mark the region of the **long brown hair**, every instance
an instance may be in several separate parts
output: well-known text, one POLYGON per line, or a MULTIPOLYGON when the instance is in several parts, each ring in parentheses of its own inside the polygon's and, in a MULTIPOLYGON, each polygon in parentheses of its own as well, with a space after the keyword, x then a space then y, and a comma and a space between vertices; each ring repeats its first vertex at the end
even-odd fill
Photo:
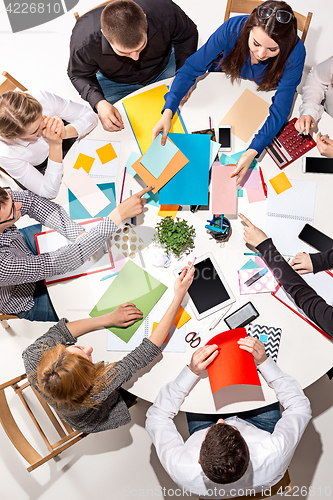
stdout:
POLYGON ((97 406, 95 398, 100 392, 106 388, 108 384, 118 374, 118 369, 115 367, 116 363, 111 364, 102 362, 95 364, 81 355, 77 355, 67 350, 63 344, 58 344, 54 347, 46 350, 42 346, 42 357, 37 367, 37 371, 33 374, 32 379, 37 378, 37 387, 48 400, 56 405, 57 409, 66 410, 76 409, 80 406, 84 406, 92 408, 97 406))
MULTIPOLYGON (((221 70, 230 76, 232 83, 240 77, 241 70, 248 58, 249 52, 248 40, 251 30, 255 27, 259 27, 263 29, 267 35, 275 41, 279 46, 279 55, 271 57, 268 61, 266 71, 263 80, 258 86, 258 90, 263 91, 267 91, 276 89, 285 67, 286 62, 297 42, 297 21, 295 16, 286 24, 280 23, 276 18, 275 13, 266 19, 260 18, 256 7, 248 18, 244 26, 237 42, 231 51, 221 63, 221 70)), ((264 7, 269 7, 275 10, 284 10, 293 14, 293 11, 289 5, 283 1, 269 0, 260 5, 264 7)))
POLYGON ((1 95, 0 96, 0 135, 7 139, 14 139, 25 134, 27 126, 35 122, 42 114, 42 106, 33 96, 19 91, 8 91, 1 95))

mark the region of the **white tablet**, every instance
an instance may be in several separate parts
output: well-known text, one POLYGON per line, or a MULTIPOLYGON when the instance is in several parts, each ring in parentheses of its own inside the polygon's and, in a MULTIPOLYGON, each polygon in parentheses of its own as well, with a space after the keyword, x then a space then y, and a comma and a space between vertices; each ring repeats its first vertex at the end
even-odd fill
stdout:
MULTIPOLYGON (((212 253, 208 252, 197 258, 194 266, 196 270, 194 275, 194 279, 188 291, 190 304, 198 320, 206 317, 235 302, 235 298, 212 253)), ((178 277, 182 268, 180 267, 173 271, 175 276, 178 277)))

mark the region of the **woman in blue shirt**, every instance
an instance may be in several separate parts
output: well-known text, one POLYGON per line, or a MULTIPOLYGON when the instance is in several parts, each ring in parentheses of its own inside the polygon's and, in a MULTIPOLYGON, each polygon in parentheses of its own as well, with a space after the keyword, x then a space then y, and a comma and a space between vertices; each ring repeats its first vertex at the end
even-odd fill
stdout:
POLYGON ((305 47, 297 35, 297 21, 291 8, 288 4, 282 1, 268 0, 253 10, 250 16, 237 16, 230 19, 221 26, 196 53, 189 57, 177 73, 170 90, 165 97, 165 104, 162 117, 153 129, 153 139, 163 131, 162 144, 164 144, 171 125, 171 120, 181 100, 192 87, 197 77, 209 71, 223 71, 230 77, 232 83, 239 78, 254 80, 258 85, 258 90, 265 91, 277 89, 269 109, 269 114, 263 126, 254 137, 246 152, 241 156, 232 175, 238 177, 237 184, 241 181, 254 158, 259 156, 284 124, 290 112, 296 88, 301 80, 305 57, 305 47))

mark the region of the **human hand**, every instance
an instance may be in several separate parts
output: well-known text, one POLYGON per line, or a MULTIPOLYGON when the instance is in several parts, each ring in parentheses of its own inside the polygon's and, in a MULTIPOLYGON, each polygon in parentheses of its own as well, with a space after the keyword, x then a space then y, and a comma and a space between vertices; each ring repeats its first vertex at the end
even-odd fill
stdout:
POLYGON ((126 327, 131 325, 143 317, 143 313, 132 303, 126 303, 119 306, 114 310, 112 312, 105 315, 105 326, 109 326, 126 327))
POLYGON ((161 145, 165 145, 168 134, 171 127, 172 113, 173 112, 169 109, 165 109, 160 119, 155 126, 152 131, 152 141, 154 141, 157 136, 158 136, 161 131, 162 133, 161 145))
POLYGON ((291 267, 299 274, 304 274, 309 273, 313 271, 313 265, 310 257, 309 254, 303 253, 297 253, 290 263, 291 267))
POLYGON ((306 126, 306 133, 309 134, 310 130, 310 128, 314 128, 315 126, 315 122, 314 118, 310 115, 302 115, 295 123, 295 127, 298 132, 301 132, 306 126))
POLYGON ((124 129, 124 126, 121 115, 115 106, 114 106, 105 100, 101 100, 95 105, 100 120, 104 129, 104 130, 112 132, 117 131, 124 129))
POLYGON ((267 356, 265 352, 265 347, 263 343, 259 340, 257 338, 251 337, 244 337, 246 338, 239 339, 238 342, 240 349, 244 350, 252 354, 257 365, 259 365, 264 362, 267 358, 267 356))
POLYGON ((42 131, 43 136, 47 139, 49 143, 57 143, 61 144, 62 140, 62 136, 64 125, 63 121, 58 116, 50 117, 43 115, 43 119, 45 127, 42 131))
POLYGON ((193 353, 190 364, 188 365, 190 369, 194 374, 199 375, 204 372, 209 364, 217 357, 219 352, 216 344, 211 345, 206 345, 198 349, 193 353))
POLYGON ((244 241, 248 244, 254 247, 256 247, 262 242, 267 239, 267 235, 261 230, 257 227, 252 224, 245 216, 240 213, 239 212, 239 216, 244 223, 246 224, 244 227, 244 241))
POLYGON ((142 213, 143 207, 147 200, 142 196, 152 190, 155 186, 150 186, 140 191, 132 196, 128 198, 118 205, 117 209, 120 215, 121 221, 123 221, 126 219, 134 217, 142 213))
POLYGON ((183 299, 188 289, 192 283, 195 270, 194 266, 193 266, 189 269, 191 263, 189 261, 189 266, 185 267, 182 271, 182 272, 176 280, 174 286, 175 298, 177 299, 181 302, 183 299))
POLYGON ((236 185, 239 185, 243 179, 254 158, 256 157, 258 153, 254 150, 252 149, 248 149, 248 150, 244 152, 238 161, 235 170, 232 172, 231 177, 237 177, 237 180, 236 185))
POLYGON ((333 157, 333 140, 329 139, 328 135, 323 135, 320 133, 318 133, 317 138, 317 147, 321 155, 327 157, 333 157))

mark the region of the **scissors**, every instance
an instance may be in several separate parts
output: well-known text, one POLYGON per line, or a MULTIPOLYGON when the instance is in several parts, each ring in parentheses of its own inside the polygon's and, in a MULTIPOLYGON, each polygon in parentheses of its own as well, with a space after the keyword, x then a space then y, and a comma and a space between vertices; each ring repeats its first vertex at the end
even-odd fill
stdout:
POLYGON ((185 337, 185 341, 190 344, 191 347, 194 348, 198 347, 201 341, 201 337, 199 335, 198 337, 199 333, 193 332, 189 332, 185 337))

